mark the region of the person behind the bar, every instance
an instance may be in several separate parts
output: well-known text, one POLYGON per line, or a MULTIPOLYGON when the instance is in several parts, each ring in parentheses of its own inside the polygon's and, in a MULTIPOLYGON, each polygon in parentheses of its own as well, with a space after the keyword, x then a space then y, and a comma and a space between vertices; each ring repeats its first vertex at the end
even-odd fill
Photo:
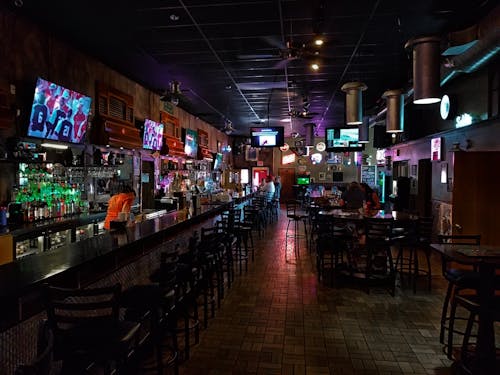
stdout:
POLYGON ((363 192, 360 187, 359 183, 355 181, 350 183, 348 188, 342 195, 340 203, 342 207, 349 209, 358 209, 363 207, 363 201, 365 200, 365 196, 363 192))
POLYGON ((264 186, 262 191, 265 195, 266 201, 269 202, 274 198, 275 191, 274 178, 270 175, 269 174, 266 178, 266 182, 264 186))
POLYGON ((132 204, 134 202, 136 195, 135 191, 128 185, 124 185, 119 193, 112 196, 108 202, 108 206, 107 213, 104 224, 104 228, 110 230, 110 222, 115 220, 118 218, 119 214, 123 212, 128 217, 130 213, 132 204))

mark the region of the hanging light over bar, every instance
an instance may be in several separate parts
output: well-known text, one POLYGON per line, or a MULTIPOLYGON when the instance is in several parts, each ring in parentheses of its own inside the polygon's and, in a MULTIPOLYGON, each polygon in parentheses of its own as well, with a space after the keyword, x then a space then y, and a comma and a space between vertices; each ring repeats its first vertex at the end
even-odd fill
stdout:
POLYGON ((366 90, 367 88, 366 84, 359 82, 349 82, 344 84, 341 88, 342 91, 346 92, 345 110, 346 112, 346 124, 351 125, 360 125, 363 121, 363 114, 362 95, 362 91, 366 90))
POLYGON ((428 36, 409 40, 404 47, 413 49, 413 87, 414 91, 413 102, 416 104, 430 104, 439 102, 441 97, 440 92, 440 37, 434 36, 428 36))
POLYGON ((316 125, 315 123, 306 123, 303 125, 306 131, 305 136, 305 146, 314 146, 314 133, 316 125))
POLYGON ((386 115, 386 133, 398 133, 403 132, 404 128, 404 97, 403 92, 400 88, 395 90, 389 90, 383 93, 382 98, 386 99, 386 106, 387 110, 386 115))
POLYGON ((359 130, 358 143, 369 143, 369 117, 364 115, 362 124, 359 125, 359 130))

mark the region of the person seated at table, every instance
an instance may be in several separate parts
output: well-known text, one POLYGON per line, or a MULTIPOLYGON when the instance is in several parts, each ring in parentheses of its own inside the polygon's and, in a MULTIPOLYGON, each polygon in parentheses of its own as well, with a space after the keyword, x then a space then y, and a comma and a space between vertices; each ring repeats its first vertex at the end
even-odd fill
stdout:
POLYGON ((379 210, 381 207, 380 201, 377 192, 371 188, 368 184, 364 183, 360 183, 361 190, 364 191, 366 204, 368 209, 379 210))
POLYGON ((365 199, 365 194, 361 189, 359 183, 355 181, 350 183, 348 188, 342 195, 340 202, 341 208, 354 209, 358 209, 363 207, 363 202, 365 199))

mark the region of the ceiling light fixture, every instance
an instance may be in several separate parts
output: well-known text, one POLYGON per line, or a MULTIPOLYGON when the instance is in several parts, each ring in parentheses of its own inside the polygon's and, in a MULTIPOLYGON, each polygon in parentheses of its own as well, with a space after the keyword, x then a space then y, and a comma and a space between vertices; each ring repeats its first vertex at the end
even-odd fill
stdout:
POLYGON ((386 100, 386 105, 387 109, 386 116, 386 133, 400 133, 404 131, 404 95, 402 89, 396 89, 394 90, 389 90, 384 93, 382 97, 386 100))
POLYGON ((428 36, 409 40, 406 44, 404 48, 412 48, 413 52, 413 90, 414 88, 413 101, 414 104, 430 104, 439 102, 441 100, 440 89, 440 48, 441 38, 436 36, 428 36))
POLYGON ((341 88, 342 91, 346 92, 345 113, 346 111, 346 123, 349 125, 357 125, 362 124, 363 120, 362 90, 363 91, 367 89, 367 85, 361 82, 349 82, 344 84, 341 88))
POLYGON ((64 150, 68 149, 68 146, 66 145, 54 143, 44 142, 46 143, 41 143, 41 146, 47 148, 59 149, 64 150))
POLYGON ((315 63, 312 63, 311 65, 311 69, 315 71, 319 70, 319 64, 315 63))
POLYGON ((359 130, 358 143, 369 143, 369 117, 364 115, 362 124, 359 124, 359 130))
POLYGON ((319 37, 314 40, 314 44, 317 46, 322 46, 324 43, 323 39, 319 37))

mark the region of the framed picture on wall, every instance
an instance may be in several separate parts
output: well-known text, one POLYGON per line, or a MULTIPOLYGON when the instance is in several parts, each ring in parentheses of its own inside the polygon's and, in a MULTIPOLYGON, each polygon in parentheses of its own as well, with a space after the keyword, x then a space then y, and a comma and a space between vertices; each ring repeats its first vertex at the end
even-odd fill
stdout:
POLYGON ((248 145, 246 146, 245 155, 245 160, 248 161, 257 161, 258 159, 258 149, 248 145))
POLYGON ((326 173, 324 172, 319 172, 318 178, 321 182, 322 181, 326 180, 326 173))

